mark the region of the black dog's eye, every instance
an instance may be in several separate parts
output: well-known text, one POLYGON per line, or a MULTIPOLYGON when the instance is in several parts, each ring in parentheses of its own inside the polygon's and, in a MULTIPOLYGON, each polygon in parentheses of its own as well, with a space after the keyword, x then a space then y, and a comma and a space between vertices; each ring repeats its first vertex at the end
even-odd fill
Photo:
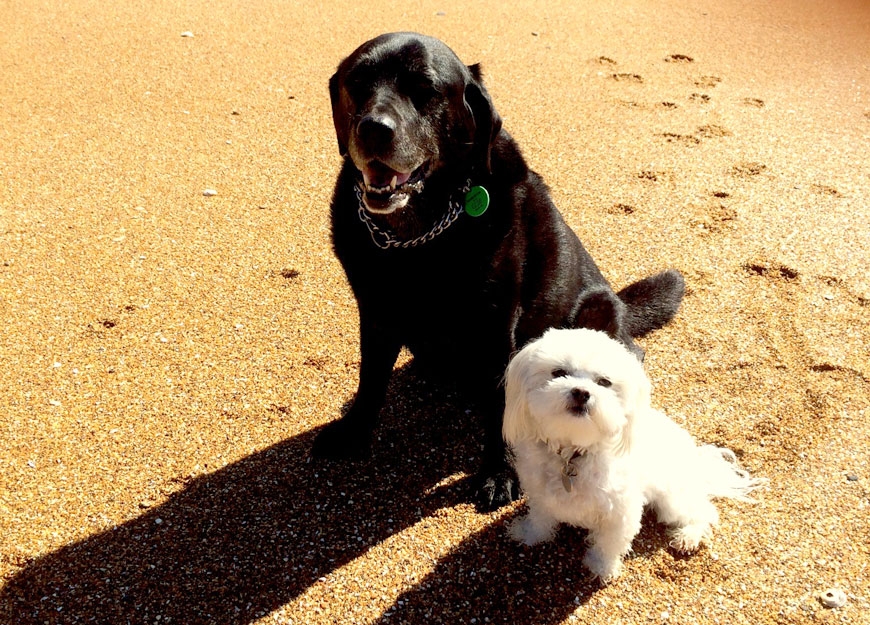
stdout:
POLYGON ((410 92, 411 99, 414 105, 418 110, 422 109, 434 99, 437 94, 437 91, 429 87, 419 87, 410 92))
POLYGON ((554 379, 555 378, 565 377, 568 376, 568 372, 564 369, 559 368, 552 370, 551 375, 554 379))
POLYGON ((612 387, 612 383, 609 379, 605 378, 600 378, 595 382, 600 386, 607 388, 612 387))
POLYGON ((423 108, 439 94, 433 83, 423 76, 412 75, 400 78, 398 85, 399 91, 408 96, 413 104, 418 110, 423 108))
POLYGON ((374 79, 370 72, 365 71, 365 67, 359 69, 345 78, 344 87, 353 100, 362 102, 366 100, 370 93, 374 79))

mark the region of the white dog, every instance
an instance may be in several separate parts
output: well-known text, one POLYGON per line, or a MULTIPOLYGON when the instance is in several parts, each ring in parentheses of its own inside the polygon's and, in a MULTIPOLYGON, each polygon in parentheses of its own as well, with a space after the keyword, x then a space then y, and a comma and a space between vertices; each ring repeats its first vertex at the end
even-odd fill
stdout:
POLYGON ((711 536, 711 528, 718 523, 718 511, 711 501, 712 496, 747 500, 747 494, 763 482, 738 468, 732 451, 710 445, 698 447, 691 435, 650 405, 650 383, 638 359, 619 343, 601 332, 583 329, 552 330, 520 351, 512 360, 506 372, 506 409, 502 434, 515 453, 516 467, 529 509, 528 515, 511 524, 511 536, 529 546, 552 538, 560 522, 589 529, 589 547, 582 563, 605 583, 619 576, 623 558, 640 529, 643 507, 650 503, 662 523, 673 525, 671 546, 680 551, 691 552, 711 536))

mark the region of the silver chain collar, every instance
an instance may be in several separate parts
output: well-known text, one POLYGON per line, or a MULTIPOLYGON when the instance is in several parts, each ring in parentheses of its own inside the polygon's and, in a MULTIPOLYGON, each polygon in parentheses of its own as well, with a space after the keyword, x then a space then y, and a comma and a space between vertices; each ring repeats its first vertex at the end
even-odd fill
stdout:
POLYGON ((391 232, 378 226, 368 214, 364 204, 363 193, 359 186, 354 187, 358 200, 358 216, 368 229, 375 245, 381 249, 398 248, 405 249, 426 243, 438 236, 454 223, 465 210, 465 196, 471 188, 471 180, 468 179, 464 187, 460 190, 459 199, 450 199, 449 204, 449 209, 439 221, 426 233, 413 239, 405 241, 397 239, 391 232))

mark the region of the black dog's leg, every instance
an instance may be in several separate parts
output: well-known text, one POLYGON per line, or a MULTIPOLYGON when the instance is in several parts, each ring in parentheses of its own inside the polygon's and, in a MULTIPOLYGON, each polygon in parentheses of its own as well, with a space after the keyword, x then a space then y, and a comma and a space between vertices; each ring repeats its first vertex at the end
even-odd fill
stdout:
POLYGON ((635 343, 625 324, 626 306, 610 289, 600 288, 583 293, 577 301, 573 315, 573 327, 591 329, 605 332, 611 337, 623 343, 642 363, 645 354, 642 348, 635 343))
POLYGON ((477 479, 476 507, 481 512, 487 512, 495 510, 519 498, 519 484, 518 479, 509 459, 509 452, 502 437, 501 430, 503 418, 503 402, 501 410, 488 408, 485 417, 485 434, 483 454, 483 464, 477 479))
MULTIPOLYGON (((501 383, 505 367, 499 367, 481 380, 487 389, 482 399, 484 435, 483 462, 477 477, 476 506, 481 513, 495 510, 519 498, 519 482, 511 461, 510 454, 502 435, 502 428, 505 405, 504 387, 501 383)), ((511 352, 506 349, 500 350, 492 349, 488 353, 511 352)))
POLYGON ((360 325, 361 360, 359 386, 353 405, 342 418, 329 424, 319 433, 314 442, 312 452, 313 456, 337 459, 366 457, 371 452, 371 438, 381 409, 384 403, 387 389, 392 370, 401 348, 401 343, 397 338, 361 314, 360 325))

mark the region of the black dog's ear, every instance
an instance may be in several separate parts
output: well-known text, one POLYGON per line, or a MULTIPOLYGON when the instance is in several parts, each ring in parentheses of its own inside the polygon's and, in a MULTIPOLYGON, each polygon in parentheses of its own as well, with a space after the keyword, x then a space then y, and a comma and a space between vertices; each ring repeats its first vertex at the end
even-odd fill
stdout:
POLYGON ((483 85, 481 68, 479 64, 468 66, 473 80, 466 85, 465 92, 465 102, 472 115, 475 124, 474 139, 474 147, 477 159, 484 164, 487 172, 491 174, 491 153, 493 144, 502 127, 502 121, 496 110, 488 93, 483 85))
POLYGON ((333 120, 340 154, 344 157, 348 151, 349 130, 348 123, 348 115, 344 108, 341 100, 339 71, 338 71, 329 79, 329 87, 332 109, 333 120))

